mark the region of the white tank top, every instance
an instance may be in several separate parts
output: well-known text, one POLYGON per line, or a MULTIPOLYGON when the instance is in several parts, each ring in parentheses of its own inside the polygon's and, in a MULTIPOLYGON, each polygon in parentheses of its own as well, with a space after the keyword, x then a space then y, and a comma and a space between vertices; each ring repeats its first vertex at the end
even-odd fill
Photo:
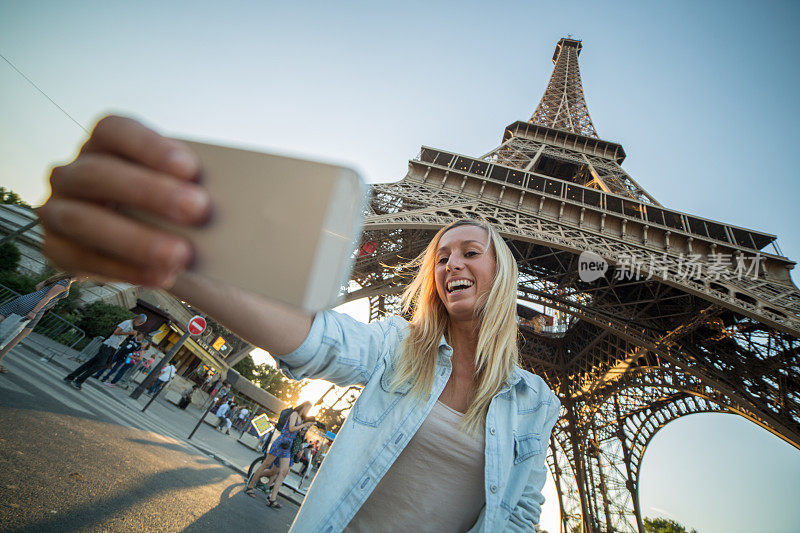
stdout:
POLYGON ((465 532, 474 525, 485 503, 484 484, 484 436, 477 439, 462 432, 458 427, 462 414, 437 401, 430 414, 346 528, 349 533, 364 533, 405 531, 414 533, 431 532, 465 532))

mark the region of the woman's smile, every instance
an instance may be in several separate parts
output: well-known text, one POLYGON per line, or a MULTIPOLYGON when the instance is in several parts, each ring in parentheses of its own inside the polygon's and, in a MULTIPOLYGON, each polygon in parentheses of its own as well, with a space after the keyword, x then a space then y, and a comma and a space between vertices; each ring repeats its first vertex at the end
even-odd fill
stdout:
POLYGON ((475 316, 474 312, 482 296, 490 290, 496 269, 495 257, 489 245, 489 236, 485 230, 476 226, 460 226, 449 230, 441 236, 436 258, 435 280, 437 292, 452 320, 472 320, 475 316))

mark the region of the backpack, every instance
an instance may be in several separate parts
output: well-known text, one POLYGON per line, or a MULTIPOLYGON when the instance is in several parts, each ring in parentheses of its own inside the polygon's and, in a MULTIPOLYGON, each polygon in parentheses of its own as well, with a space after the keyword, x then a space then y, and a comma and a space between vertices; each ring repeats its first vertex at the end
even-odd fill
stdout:
POLYGON ((289 417, 293 410, 294 409, 290 407, 281 411, 277 422, 275 427, 281 432, 289 417))

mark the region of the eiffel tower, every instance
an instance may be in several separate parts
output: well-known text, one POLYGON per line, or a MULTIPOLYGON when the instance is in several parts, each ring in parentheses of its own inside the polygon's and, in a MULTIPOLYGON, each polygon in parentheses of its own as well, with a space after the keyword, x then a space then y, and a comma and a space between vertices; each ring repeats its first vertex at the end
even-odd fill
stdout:
POLYGON ((610 531, 644 531, 637 488, 643 456, 650 440, 666 424, 685 415, 707 412, 737 413, 800 449, 800 293, 788 274, 795 263, 782 255, 773 235, 687 214, 664 207, 620 167, 626 155, 621 144, 599 139, 584 98, 578 63, 582 42, 565 37, 557 43, 553 57, 554 70, 541 101, 529 121, 517 121, 506 128, 500 145, 486 154, 474 157, 423 146, 400 182, 375 185, 347 300, 369 298, 371 321, 398 309, 399 294, 408 277, 402 265, 422 251, 436 230, 454 220, 472 216, 483 216, 504 236, 518 262, 520 315, 531 306, 539 310, 538 320, 522 320, 520 327, 521 365, 544 378, 562 400, 562 415, 551 437, 548 463, 558 491, 562 533, 610 531), (598 279, 584 280, 579 266, 583 252, 596 253, 609 267, 598 279))

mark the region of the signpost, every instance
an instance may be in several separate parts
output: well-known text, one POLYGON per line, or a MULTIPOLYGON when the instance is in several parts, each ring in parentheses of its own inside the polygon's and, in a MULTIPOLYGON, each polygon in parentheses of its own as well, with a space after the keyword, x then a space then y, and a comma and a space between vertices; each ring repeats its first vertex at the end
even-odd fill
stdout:
MULTIPOLYGON (((189 435, 187 439, 191 439, 198 429, 212 408, 217 402, 220 398, 220 394, 222 387, 220 387, 215 396, 209 399, 208 405, 195 426, 189 435)), ((235 376, 231 376, 226 380, 229 385, 233 385, 236 381, 237 378, 235 376)))
MULTIPOLYGON (((206 321, 204 317, 196 314, 189 322, 187 326, 186 331, 172 347, 169 351, 150 372, 143 381, 130 395, 131 398, 138 399, 147 387, 151 386, 160 374, 162 369, 167 365, 178 351, 183 345, 190 335, 196 336, 202 334, 206 327, 206 321)), ((162 386, 151 398, 141 411, 144 412, 160 393, 163 388, 162 386)))
POLYGON ((212 346, 215 350, 220 351, 223 346, 225 345, 226 341, 223 337, 222 338, 221 336, 216 339, 212 345, 212 346))
POLYGON ((198 429, 203 422, 205 418, 217 401, 219 396, 219 392, 217 392, 217 395, 210 399, 207 407, 201 416, 196 425, 193 429, 189 435, 187 439, 191 439, 198 429))
POLYGON ((251 423, 260 437, 264 435, 269 431, 271 427, 271 423, 268 418, 266 414, 261 414, 251 420, 251 423))
POLYGON ((205 318, 199 315, 196 315, 189 321, 188 326, 188 330, 190 334, 194 336, 198 336, 202 334, 205 330, 207 325, 205 318))

